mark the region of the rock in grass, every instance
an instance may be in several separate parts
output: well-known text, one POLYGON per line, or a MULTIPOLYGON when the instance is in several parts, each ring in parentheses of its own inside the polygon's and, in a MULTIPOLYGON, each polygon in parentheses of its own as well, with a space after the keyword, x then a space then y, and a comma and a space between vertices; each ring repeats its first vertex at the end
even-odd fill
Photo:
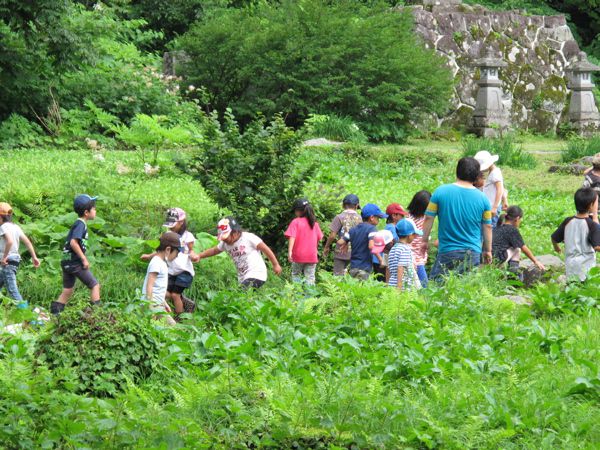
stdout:
POLYGON ((500 299, 507 300, 508 300, 518 305, 528 305, 528 306, 532 304, 532 301, 527 297, 516 295, 505 295, 507 296, 500 297, 500 299))
POLYGON ((545 272, 541 270, 530 261, 529 259, 521 261, 520 266, 523 271, 523 282, 526 287, 529 287, 543 279, 545 273, 564 272, 564 262, 558 257, 554 255, 541 255, 536 258, 547 268, 545 272))
MULTIPOLYGON (((537 260, 545 266, 548 271, 557 271, 564 270, 565 265, 561 258, 555 255, 543 255, 537 256, 537 260)), ((532 261, 528 259, 520 261, 520 268, 526 269, 531 267, 535 267, 532 261)))
POLYGON ((343 144, 343 142, 332 141, 325 138, 316 138, 314 139, 310 139, 303 142, 303 146, 308 147, 330 146, 339 146, 343 144))

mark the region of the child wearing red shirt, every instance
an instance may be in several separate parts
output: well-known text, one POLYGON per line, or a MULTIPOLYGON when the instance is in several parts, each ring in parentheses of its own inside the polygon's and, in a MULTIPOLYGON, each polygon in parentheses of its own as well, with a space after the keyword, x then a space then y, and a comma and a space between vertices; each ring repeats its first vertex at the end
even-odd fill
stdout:
POLYGON ((302 282, 303 276, 306 285, 315 285, 315 277, 316 267, 318 260, 317 250, 319 242, 324 236, 316 220, 315 214, 312 206, 307 199, 299 199, 294 202, 293 209, 296 217, 289 225, 285 233, 285 237, 288 238, 288 259, 292 264, 292 280, 295 282, 302 282))

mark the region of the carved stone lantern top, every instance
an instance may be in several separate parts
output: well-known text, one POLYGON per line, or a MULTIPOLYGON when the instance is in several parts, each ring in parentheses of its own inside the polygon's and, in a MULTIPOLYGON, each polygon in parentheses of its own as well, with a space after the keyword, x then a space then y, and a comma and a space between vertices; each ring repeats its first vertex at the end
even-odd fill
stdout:
POLYGON ((571 63, 566 69, 574 73, 588 73, 593 72, 600 71, 600 67, 593 64, 588 61, 587 56, 585 52, 580 52, 574 62, 571 63))
POLYGON ((489 48, 486 52, 485 56, 474 61, 473 64, 475 67, 488 68, 501 68, 509 66, 504 60, 500 58, 495 55, 493 49, 489 48))

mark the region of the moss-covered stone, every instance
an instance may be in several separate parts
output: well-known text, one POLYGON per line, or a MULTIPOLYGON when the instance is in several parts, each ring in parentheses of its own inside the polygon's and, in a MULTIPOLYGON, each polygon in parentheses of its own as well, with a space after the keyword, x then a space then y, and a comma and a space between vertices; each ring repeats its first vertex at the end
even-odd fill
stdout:
POLYGON ((543 83, 540 89, 540 95, 542 100, 548 100, 557 104, 565 102, 566 96, 567 88, 565 79, 555 74, 551 74, 543 83))

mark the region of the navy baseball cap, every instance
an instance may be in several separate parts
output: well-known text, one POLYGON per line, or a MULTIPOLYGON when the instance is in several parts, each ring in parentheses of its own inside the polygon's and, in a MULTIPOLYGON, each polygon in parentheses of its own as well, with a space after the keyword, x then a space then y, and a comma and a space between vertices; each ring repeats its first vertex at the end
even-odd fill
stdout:
POLYGON ((359 199, 357 195, 353 194, 349 194, 345 196, 342 203, 344 204, 353 205, 359 205, 359 199))
POLYGON ((93 197, 89 195, 85 194, 80 194, 75 197, 73 207, 76 212, 82 212, 88 209, 95 204, 98 197, 97 196, 93 197))
POLYGON ((367 218, 371 216, 376 216, 380 218, 386 218, 389 216, 383 212, 377 205, 369 203, 362 207, 362 209, 361 214, 363 218, 367 218))
POLYGON ((408 236, 414 234, 421 236, 423 235, 423 232, 417 228, 415 223, 409 219, 402 219, 397 223, 396 227, 397 235, 400 237, 408 236))

